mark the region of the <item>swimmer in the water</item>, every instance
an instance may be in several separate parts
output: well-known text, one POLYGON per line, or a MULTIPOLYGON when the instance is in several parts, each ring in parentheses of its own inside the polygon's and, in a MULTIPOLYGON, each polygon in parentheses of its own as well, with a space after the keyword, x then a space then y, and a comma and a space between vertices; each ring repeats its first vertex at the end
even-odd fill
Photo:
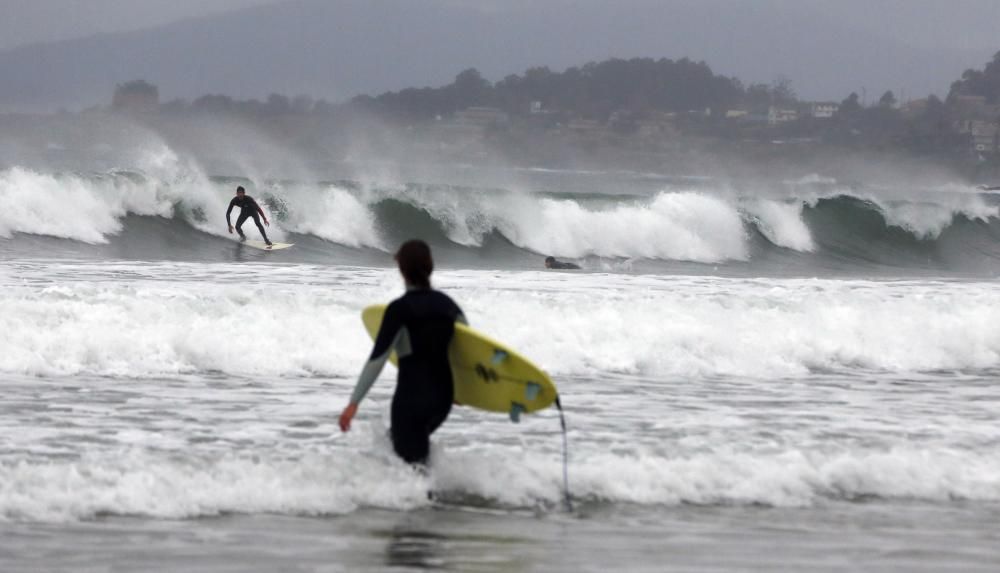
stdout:
POLYGON ((569 270, 579 270, 582 268, 580 266, 573 263, 565 262, 556 260, 553 256, 549 256, 544 260, 546 269, 569 270))

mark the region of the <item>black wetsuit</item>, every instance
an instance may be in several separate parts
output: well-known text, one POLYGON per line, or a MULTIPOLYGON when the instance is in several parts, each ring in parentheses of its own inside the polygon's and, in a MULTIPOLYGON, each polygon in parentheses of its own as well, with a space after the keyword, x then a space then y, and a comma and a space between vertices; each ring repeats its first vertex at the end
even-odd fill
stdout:
POLYGON ((241 228, 247 218, 253 218, 254 222, 259 230, 266 243, 270 243, 260 219, 263 211, 254 199, 248 195, 244 195, 242 199, 238 196, 233 198, 230 203, 226 213, 227 224, 231 226, 230 214, 235 207, 240 207, 240 213, 235 224, 235 228, 238 234, 242 238, 246 238, 241 228))
POLYGON ((445 420, 449 414, 454 400, 453 380, 448 359, 448 347, 453 337, 456 321, 465 322, 461 310, 453 300, 443 293, 427 288, 412 289, 389 305, 385 313, 371 356, 352 397, 352 403, 359 403, 366 393, 392 350, 396 350, 399 359, 397 384, 391 407, 391 436, 395 452, 408 463, 425 463, 429 454, 430 444, 429 437, 445 420))
POLYGON ((573 263, 558 261, 554 261, 550 263, 548 268, 552 269, 561 270, 580 270, 581 267, 573 263))

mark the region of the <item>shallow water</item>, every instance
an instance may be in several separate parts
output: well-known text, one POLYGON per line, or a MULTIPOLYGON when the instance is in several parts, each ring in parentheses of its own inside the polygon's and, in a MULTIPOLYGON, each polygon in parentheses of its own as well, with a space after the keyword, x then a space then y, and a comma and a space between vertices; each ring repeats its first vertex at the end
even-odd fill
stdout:
POLYGON ((434 462, 428 476, 413 472, 393 457, 385 437, 393 373, 389 367, 362 408, 352 433, 341 435, 334 425, 370 344, 357 316, 365 304, 391 298, 401 287, 390 269, 299 264, 244 264, 8 259, 0 271, 0 571, 248 570, 329 571, 441 568, 456 570, 818 570, 996 570, 1000 565, 1000 386, 995 384, 1000 348, 1000 286, 993 281, 795 279, 471 270, 443 270, 437 282, 462 305, 472 323, 525 350, 554 375, 566 406, 570 433, 570 485, 576 511, 564 510, 558 417, 550 410, 513 425, 504 417, 458 408, 435 438, 434 462))
POLYGON ((362 510, 346 516, 298 517, 275 515, 235 515, 179 521, 113 517, 71 524, 1 524, 5 549, 0 555, 0 567, 5 571, 331 571, 449 570, 454 571, 777 571, 995 571, 998 564, 996 523, 1000 510, 995 504, 975 509, 921 504, 894 503, 890 504, 836 504, 821 510, 748 507, 596 508, 571 516, 422 509, 406 512, 362 510))

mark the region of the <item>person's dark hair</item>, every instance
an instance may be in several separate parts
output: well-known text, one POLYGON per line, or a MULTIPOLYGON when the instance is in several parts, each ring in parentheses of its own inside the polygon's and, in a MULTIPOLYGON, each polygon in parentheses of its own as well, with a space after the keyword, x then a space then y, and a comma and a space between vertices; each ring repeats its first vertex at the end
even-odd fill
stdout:
POLYGON ((553 263, 555 262, 555 258, 553 256, 549 256, 545 258, 545 263, 553 263))
POLYGON ((430 288, 430 276, 434 267, 430 248, 423 240, 411 240, 403 243, 395 255, 401 273, 409 284, 425 288, 430 288))
POLYGON ((245 193, 245 190, 243 186, 238 186, 236 190, 237 193, 245 193))

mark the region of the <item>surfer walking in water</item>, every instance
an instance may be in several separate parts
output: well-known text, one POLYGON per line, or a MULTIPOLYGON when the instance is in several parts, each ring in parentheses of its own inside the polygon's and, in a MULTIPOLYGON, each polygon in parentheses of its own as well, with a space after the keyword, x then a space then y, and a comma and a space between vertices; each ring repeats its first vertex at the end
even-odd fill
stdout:
POLYGON ((269 222, 259 204, 250 196, 246 195, 244 187, 238 186, 236 190, 236 195, 231 201, 227 210, 226 216, 229 232, 232 235, 234 228, 230 217, 233 209, 237 207, 241 210, 236 222, 235 229, 241 241, 245 241, 246 237, 242 230, 242 226, 247 218, 252 218, 265 242, 267 246, 272 246, 272 243, 267 236, 264 227, 261 223, 261 217, 264 223, 269 226, 269 222))
POLYGON ((449 296, 431 288, 430 277, 433 270, 433 262, 429 246, 421 240, 411 240, 400 246, 395 258, 406 285, 406 293, 388 305, 368 361, 362 371, 348 404, 340 415, 339 426, 343 432, 347 432, 362 400, 370 389, 393 350, 397 353, 398 361, 397 383, 391 406, 391 438, 395 452, 405 461, 412 464, 426 464, 430 450, 430 436, 445 420, 449 414, 454 400, 453 380, 448 355, 448 347, 454 335, 456 321, 467 324, 461 309, 449 296))

